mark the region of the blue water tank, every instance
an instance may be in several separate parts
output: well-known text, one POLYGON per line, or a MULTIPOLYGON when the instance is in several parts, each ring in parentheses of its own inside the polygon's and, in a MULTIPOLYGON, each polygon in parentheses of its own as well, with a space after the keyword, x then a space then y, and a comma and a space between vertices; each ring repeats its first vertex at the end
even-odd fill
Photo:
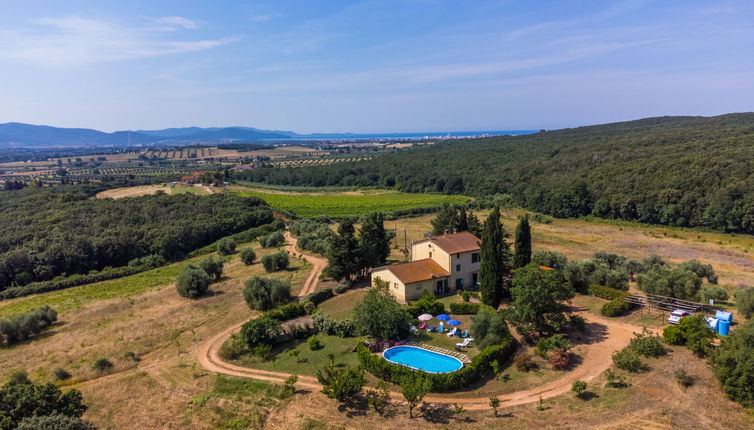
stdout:
POLYGON ((720 320, 724 320, 728 322, 728 323, 732 323, 732 319, 733 317, 731 312, 729 312, 718 310, 715 317, 716 318, 720 320))
POLYGON ((727 336, 729 333, 729 328, 730 324, 728 321, 720 319, 718 323, 718 334, 722 336, 727 336))

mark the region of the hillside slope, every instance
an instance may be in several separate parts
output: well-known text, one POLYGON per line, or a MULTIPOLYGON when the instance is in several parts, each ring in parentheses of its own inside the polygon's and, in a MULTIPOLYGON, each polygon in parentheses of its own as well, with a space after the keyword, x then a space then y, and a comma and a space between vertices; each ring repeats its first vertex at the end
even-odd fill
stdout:
POLYGON ((277 184, 315 186, 369 186, 392 187, 409 192, 438 192, 479 196, 507 194, 524 207, 562 217, 591 215, 666 225, 707 227, 724 231, 754 233, 754 112, 710 117, 662 117, 610 124, 536 133, 531 135, 498 137, 445 142, 430 146, 385 154, 366 161, 293 169, 259 169, 241 174, 242 179, 277 184))

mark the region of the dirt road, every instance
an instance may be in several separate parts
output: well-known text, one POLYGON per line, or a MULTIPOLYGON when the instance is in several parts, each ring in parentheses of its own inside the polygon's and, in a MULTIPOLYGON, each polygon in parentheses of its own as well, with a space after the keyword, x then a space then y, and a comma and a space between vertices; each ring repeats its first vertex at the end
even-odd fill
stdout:
MULTIPOLYGON (((538 387, 498 396, 501 401, 501 407, 514 406, 551 398, 570 391, 572 383, 576 380, 583 380, 587 382, 595 378, 611 366, 611 357, 612 353, 626 346, 632 337, 633 333, 641 331, 640 327, 598 316, 583 310, 576 310, 589 322, 588 341, 588 349, 581 362, 572 370, 564 373, 561 378, 538 387)), ((237 324, 226 329, 212 337, 199 348, 198 363, 209 371, 240 377, 244 377, 280 383, 291 375, 286 373, 265 371, 238 366, 224 361, 219 357, 218 351, 227 338, 240 328, 242 324, 237 324)), ((459 398, 452 395, 433 394, 424 398, 427 403, 456 403, 470 410, 478 410, 489 409, 489 396, 477 398, 459 398)), ((313 264, 313 269, 298 295, 303 296, 314 291, 321 272, 327 263, 326 259, 303 254, 302 257, 313 264)), ((299 376, 297 386, 318 390, 322 388, 315 377, 308 376, 299 376)), ((301 254, 296 248, 296 240, 287 231, 285 236, 289 244, 286 250, 295 255, 301 254)), ((402 394, 393 392, 390 396, 394 399, 402 399, 402 394)))

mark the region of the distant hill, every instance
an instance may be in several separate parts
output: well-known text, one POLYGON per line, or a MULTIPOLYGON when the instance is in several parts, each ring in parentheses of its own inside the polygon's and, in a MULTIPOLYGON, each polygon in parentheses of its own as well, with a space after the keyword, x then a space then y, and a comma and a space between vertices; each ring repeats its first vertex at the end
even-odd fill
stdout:
POLYGON ((560 217, 594 216, 679 226, 704 227, 726 231, 754 234, 754 113, 741 113, 710 117, 658 117, 617 123, 541 132, 522 136, 501 136, 479 139, 441 141, 434 145, 375 155, 371 160, 300 168, 294 170, 263 168, 240 173, 239 178, 255 182, 300 186, 371 186, 396 189, 408 192, 435 192, 470 195, 482 198, 498 195, 495 199, 501 202, 514 202, 526 208, 560 217))
POLYGON ((34 125, 19 123, 0 124, 0 148, 23 147, 82 146, 153 144, 158 143, 214 143, 232 141, 247 141, 273 139, 289 139, 296 133, 288 132, 269 132, 246 127, 206 128, 194 127, 144 131, 119 131, 108 133, 92 129, 76 128, 63 128, 40 125, 34 125))

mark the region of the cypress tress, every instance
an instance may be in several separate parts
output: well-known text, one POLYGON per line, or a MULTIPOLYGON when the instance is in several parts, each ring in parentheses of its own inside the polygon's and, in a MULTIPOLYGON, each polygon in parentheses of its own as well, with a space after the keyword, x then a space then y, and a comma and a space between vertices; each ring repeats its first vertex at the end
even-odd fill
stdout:
POLYGON ((517 268, 525 266, 530 263, 532 254, 531 237, 531 230, 528 218, 528 215, 522 215, 517 226, 515 234, 515 252, 514 256, 515 266, 517 268))
POLYGON ((507 235, 503 226, 500 221, 499 207, 495 207, 484 224, 481 240, 479 281, 483 303, 496 309, 504 297, 508 296, 506 280, 510 271, 510 253, 509 246, 505 239, 507 235))

